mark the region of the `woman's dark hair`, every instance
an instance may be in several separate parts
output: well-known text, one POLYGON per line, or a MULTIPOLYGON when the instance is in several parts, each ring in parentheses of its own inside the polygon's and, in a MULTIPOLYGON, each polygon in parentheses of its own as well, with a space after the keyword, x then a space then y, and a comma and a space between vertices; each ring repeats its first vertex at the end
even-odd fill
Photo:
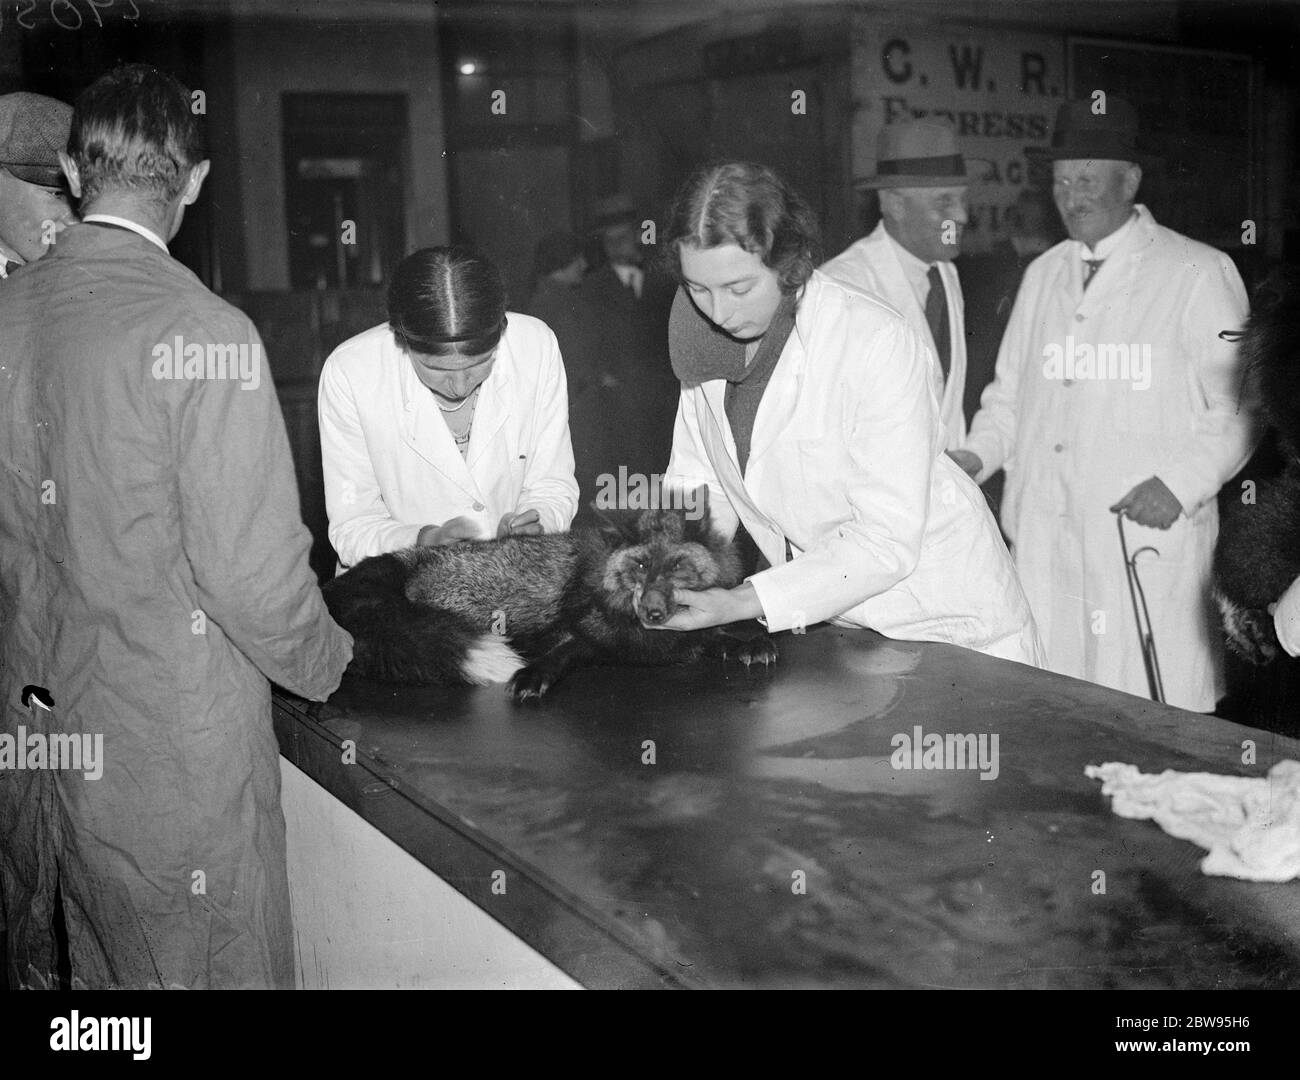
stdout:
POLYGON ((506 325, 506 292, 501 274, 493 263, 464 246, 423 248, 399 262, 388 288, 388 321, 399 345, 417 353, 436 356, 459 355, 478 356, 495 348, 506 325))
POLYGON ((776 272, 782 292, 789 294, 801 288, 821 260, 820 230, 814 213, 806 201, 767 166, 745 162, 731 162, 704 166, 693 173, 680 188, 669 211, 667 231, 663 248, 670 272, 680 281, 680 247, 687 246, 706 249, 733 243, 759 257, 763 264, 776 272))

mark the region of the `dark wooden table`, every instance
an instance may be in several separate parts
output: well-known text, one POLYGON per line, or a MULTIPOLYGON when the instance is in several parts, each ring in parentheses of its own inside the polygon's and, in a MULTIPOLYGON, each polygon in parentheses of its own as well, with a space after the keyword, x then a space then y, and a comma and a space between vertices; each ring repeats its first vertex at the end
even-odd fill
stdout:
POLYGON ((710 662, 680 669, 593 669, 577 672, 538 706, 514 707, 499 687, 464 690, 399 688, 349 679, 323 707, 277 694, 276 725, 284 755, 557 966, 591 987, 1300 988, 1300 884, 1258 884, 1204 877, 1197 867, 1204 852, 1148 823, 1117 818, 1084 766, 1122 760, 1151 773, 1167 769, 1261 776, 1281 757, 1300 758, 1298 743, 952 647, 888 641, 872 633, 819 627, 802 636, 781 636, 782 660, 770 673, 710 662), (998 776, 984 781, 977 770, 895 770, 890 763, 899 735, 921 733, 998 735, 998 776), (358 764, 341 764, 340 746, 355 739, 358 764), (1244 741, 1256 742, 1256 764, 1242 765, 1244 741), (503 869, 508 888, 493 892, 493 873, 503 869))

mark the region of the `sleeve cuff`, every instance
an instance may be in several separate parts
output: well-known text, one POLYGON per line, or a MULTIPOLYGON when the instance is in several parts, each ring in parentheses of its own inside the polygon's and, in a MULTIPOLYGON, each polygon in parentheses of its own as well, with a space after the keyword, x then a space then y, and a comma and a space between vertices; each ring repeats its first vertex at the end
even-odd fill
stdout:
POLYGON ((959 448, 980 457, 981 468, 975 479, 977 484, 982 484, 1003 466, 1003 461, 999 459, 996 448, 989 441, 969 436, 959 448))
POLYGON ((1201 476, 1197 470, 1179 466, 1169 468, 1162 468, 1156 475, 1179 501, 1185 516, 1190 518, 1215 492, 1207 493, 1201 476))

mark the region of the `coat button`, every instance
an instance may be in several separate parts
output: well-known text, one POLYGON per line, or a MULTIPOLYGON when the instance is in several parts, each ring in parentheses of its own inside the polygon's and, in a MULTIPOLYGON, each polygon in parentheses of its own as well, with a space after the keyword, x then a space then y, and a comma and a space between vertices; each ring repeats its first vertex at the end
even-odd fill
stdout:
POLYGON ((485 509, 484 504, 477 502, 473 503, 473 510, 477 512, 481 512, 485 509))
POLYGON ((1075 322, 1081 322, 1085 321, 1086 316, 1082 313, 1078 313, 1075 317, 1075 322))
POLYGON ((1058 443, 1054 445, 1054 451, 1058 452, 1062 452, 1064 449, 1064 444, 1058 443))
POLYGON ((1067 387, 1072 385, 1075 380, 1071 378, 1066 378, 1062 380, 1062 385, 1067 387))

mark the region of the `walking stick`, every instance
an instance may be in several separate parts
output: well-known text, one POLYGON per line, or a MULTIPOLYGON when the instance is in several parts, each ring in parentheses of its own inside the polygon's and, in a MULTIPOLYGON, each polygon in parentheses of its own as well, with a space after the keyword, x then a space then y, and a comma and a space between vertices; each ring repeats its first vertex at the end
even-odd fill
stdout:
POLYGON ((1128 584, 1150 693, 1153 700, 1164 704, 1163 687, 1150 618, 1144 592, 1137 572, 1136 558, 1143 553, 1149 551, 1159 557, 1159 551, 1150 545, 1137 549, 1130 558, 1127 546, 1124 525, 1124 511, 1117 511, 1117 519, 1121 547, 1124 559, 1128 584))

